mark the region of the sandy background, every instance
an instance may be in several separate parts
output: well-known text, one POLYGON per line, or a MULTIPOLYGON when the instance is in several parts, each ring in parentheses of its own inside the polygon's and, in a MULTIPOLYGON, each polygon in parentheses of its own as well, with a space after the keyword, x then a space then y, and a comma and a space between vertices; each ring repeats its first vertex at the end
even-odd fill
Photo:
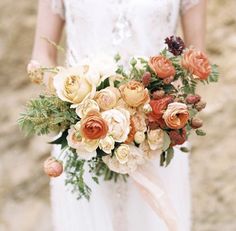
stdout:
MULTIPOLYGON (((28 82, 24 69, 30 57, 32 47, 36 12, 36 0, 0 0, 0 7, 0 123, 0 203, 0 231, 51 231, 48 179, 42 172, 42 162, 49 154, 49 145, 43 145, 46 139, 42 138, 24 138, 20 132, 15 122, 27 99, 37 93, 38 89, 28 82)), ((236 71, 235 67, 236 55, 236 19, 235 15, 236 5, 236 0, 209 0, 208 15, 208 24, 207 47, 212 61, 220 65, 221 77, 220 83, 206 89, 200 89, 201 93, 209 103, 205 112, 202 116, 205 120, 205 129, 209 135, 205 138, 192 136, 193 150, 191 156, 191 176, 193 207, 193 231, 236 231, 236 186, 235 182, 236 176, 236 128, 236 102, 236 71)))

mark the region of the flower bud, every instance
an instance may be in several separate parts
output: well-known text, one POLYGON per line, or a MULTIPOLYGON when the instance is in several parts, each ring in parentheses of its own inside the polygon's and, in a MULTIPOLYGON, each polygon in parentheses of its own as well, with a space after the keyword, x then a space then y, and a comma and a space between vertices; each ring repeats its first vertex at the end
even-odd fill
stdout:
POLYGON ((199 111, 200 111, 206 107, 206 102, 202 101, 199 101, 199 102, 195 104, 195 108, 199 111))
POLYGON ((152 93, 153 99, 160 99, 165 95, 165 91, 163 90, 157 90, 152 93))
POLYGON ((149 72, 145 72, 142 77, 142 82, 145 87, 146 87, 150 84, 151 78, 151 73, 149 72))
POLYGON ((179 145, 183 144, 186 140, 187 138, 186 133, 186 129, 184 128, 179 131, 177 130, 173 130, 168 133, 171 140, 171 142, 172 146, 179 145))
POLYGON ((61 175, 63 171, 63 166, 61 162, 57 160, 53 157, 49 157, 44 163, 44 172, 50 177, 57 177, 61 175))
POLYGON ((191 127, 195 129, 202 127, 203 123, 204 122, 200 119, 195 117, 191 119, 191 127))
POLYGON ((190 94, 186 97, 186 102, 190 104, 194 104, 198 103, 201 99, 202 98, 198 95, 194 95, 190 94))
POLYGON ((163 81, 164 84, 171 84, 169 83, 173 82, 174 78, 174 76, 169 76, 171 77, 164 78, 163 81))
POLYGON ((140 131, 139 131, 137 132, 136 132, 134 137, 134 141, 138 144, 142 143, 145 139, 145 133, 140 131))

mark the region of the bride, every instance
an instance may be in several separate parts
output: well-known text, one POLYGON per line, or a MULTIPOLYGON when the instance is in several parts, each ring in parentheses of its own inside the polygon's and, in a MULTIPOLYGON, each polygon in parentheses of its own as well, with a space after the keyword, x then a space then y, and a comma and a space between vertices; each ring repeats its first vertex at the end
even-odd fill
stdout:
MULTIPOLYGON (((118 52, 124 58, 136 55, 152 56, 157 54, 163 47, 163 42, 166 37, 175 33, 178 19, 180 14, 185 42, 187 46, 192 45, 204 51, 205 13, 206 4, 204 0, 100 0, 39 0, 39 7, 34 48, 32 58, 39 61, 43 65, 56 65, 57 52, 54 46, 41 38, 44 37, 58 44, 65 24, 66 25, 67 47, 67 53, 66 64, 72 66, 87 57, 100 53, 114 55, 118 52)), ((164 204, 160 202, 159 207, 162 213, 156 213, 147 202, 131 179, 126 182, 119 182, 115 184, 111 182, 102 182, 98 185, 90 180, 89 174, 85 177, 93 192, 89 202, 84 199, 78 200, 65 186, 63 176, 51 180, 51 193, 54 231, 165 231, 189 231, 191 226, 188 157, 177 147, 175 151, 175 157, 168 168, 159 167, 158 159, 152 163, 155 167, 155 175, 162 183, 162 190, 169 204, 164 204), (163 218, 163 214, 175 211, 178 224, 174 227, 170 228, 163 218)), ((56 146, 53 154, 57 156, 60 152, 56 146)))

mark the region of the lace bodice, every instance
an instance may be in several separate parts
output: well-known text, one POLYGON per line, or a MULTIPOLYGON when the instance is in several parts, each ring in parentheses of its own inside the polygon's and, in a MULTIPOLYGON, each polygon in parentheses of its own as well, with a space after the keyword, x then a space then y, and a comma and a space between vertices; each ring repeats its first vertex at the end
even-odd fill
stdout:
POLYGON ((134 55, 144 55, 148 56, 156 54, 163 46, 163 42, 164 38, 175 33, 176 26, 179 12, 184 12, 199 1, 197 0, 120 0, 53 0, 53 11, 60 14, 66 21, 67 47, 67 60, 70 65, 76 64, 80 59, 100 53, 107 53, 114 56, 118 51, 123 57, 128 57, 134 55))

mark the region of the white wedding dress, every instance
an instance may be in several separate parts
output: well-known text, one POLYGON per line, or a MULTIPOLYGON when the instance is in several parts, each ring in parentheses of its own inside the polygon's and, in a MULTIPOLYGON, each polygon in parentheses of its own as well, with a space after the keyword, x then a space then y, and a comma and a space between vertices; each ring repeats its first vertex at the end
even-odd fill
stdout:
MULTIPOLYGON (((52 8, 53 12, 59 14, 66 22, 67 48, 67 65, 74 65, 84 58, 101 53, 106 53, 110 55, 115 55, 118 51, 122 58, 127 58, 134 55, 142 55, 147 56, 156 55, 164 45, 164 39, 169 36, 175 33, 179 12, 183 13, 198 2, 198 0, 86 0, 52 0, 52 8)), ((98 185, 90 179, 89 173, 85 177, 92 190, 91 200, 88 202, 86 199, 76 200, 76 198, 64 184, 64 175, 51 180, 51 198, 53 214, 53 225, 55 231, 167 231, 168 229, 164 221, 154 212, 141 195, 131 179, 126 183, 122 182, 117 183, 101 181, 98 185)), ((155 167, 155 174, 163 181, 163 189, 168 196, 173 207, 178 215, 178 222, 182 228, 181 231, 189 231, 191 223, 190 210, 189 170, 187 154, 181 152, 177 146, 172 164, 166 168, 159 166, 159 158, 152 162, 155 167)), ((55 157, 60 154, 59 147, 55 147, 54 152, 55 157)))

